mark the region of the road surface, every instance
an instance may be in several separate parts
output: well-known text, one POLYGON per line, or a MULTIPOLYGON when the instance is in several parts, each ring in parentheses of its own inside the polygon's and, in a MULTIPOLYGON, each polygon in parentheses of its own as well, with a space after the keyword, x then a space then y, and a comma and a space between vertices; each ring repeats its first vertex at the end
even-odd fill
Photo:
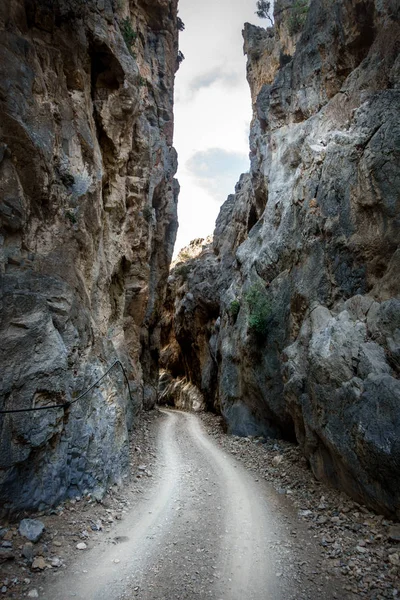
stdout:
POLYGON ((301 579, 297 567, 302 557, 293 555, 293 541, 290 537, 293 517, 284 500, 217 446, 206 433, 197 415, 165 410, 159 433, 159 462, 147 494, 116 527, 113 534, 116 545, 105 540, 89 551, 81 552, 75 564, 49 581, 40 597, 49 600, 135 600, 285 600, 346 598, 345 594, 335 586, 328 585, 323 574, 313 568, 313 561, 317 564, 316 546, 306 531, 300 532, 303 557, 309 566, 309 575, 301 579))

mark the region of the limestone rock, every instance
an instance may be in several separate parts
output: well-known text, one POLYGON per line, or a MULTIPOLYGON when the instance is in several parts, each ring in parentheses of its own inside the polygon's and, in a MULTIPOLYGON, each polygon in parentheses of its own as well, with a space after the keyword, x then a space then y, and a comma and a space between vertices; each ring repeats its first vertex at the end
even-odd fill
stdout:
POLYGON ((33 561, 34 552, 34 548, 33 543, 29 542, 28 542, 23 545, 21 552, 21 555, 29 561, 33 561))
POLYGON ((27 539, 31 542, 35 543, 39 541, 39 540, 42 535, 45 528, 44 524, 40 520, 34 519, 24 519, 20 522, 19 529, 19 534, 27 539))
POLYGON ((170 275, 164 340, 163 368, 199 387, 207 405, 219 409, 230 432, 297 439, 317 478, 326 480, 376 510, 400 518, 399 442, 400 287, 399 168, 400 73, 397 46, 400 39, 400 9, 396 3, 352 0, 311 1, 308 13, 294 25, 295 0, 275 1, 275 27, 266 29, 246 24, 244 32, 248 79, 252 93, 253 111, 250 138, 251 172, 241 176, 234 195, 228 197, 217 218, 212 247, 187 262, 185 281, 178 273, 179 264, 170 275))
POLYGON ((199 389, 194 385, 186 380, 186 378, 173 378, 167 373, 161 372, 159 383, 159 404, 164 404, 173 406, 179 409, 194 412, 198 412, 205 409, 205 401, 199 389))
POLYGON ((133 3, 60 0, 52 2, 11 0, 0 5, 0 305, 1 369, 0 410, 61 405, 53 410, 5 415, 0 422, 0 512, 8 513, 46 507, 96 488, 104 489, 122 476, 128 468, 128 431, 138 409, 154 405, 158 367, 159 319, 177 227, 176 208, 179 187, 174 178, 178 161, 172 144, 173 124, 173 88, 178 54, 177 0, 133 3), (80 401, 65 407, 93 385, 118 358, 125 366, 132 394, 118 366, 80 401))
POLYGON ((33 561, 31 566, 32 570, 42 571, 49 567, 49 566, 45 560, 42 556, 37 556, 33 561))
POLYGON ((86 550, 87 548, 87 544, 83 542, 81 542, 77 544, 76 548, 79 550, 86 550))

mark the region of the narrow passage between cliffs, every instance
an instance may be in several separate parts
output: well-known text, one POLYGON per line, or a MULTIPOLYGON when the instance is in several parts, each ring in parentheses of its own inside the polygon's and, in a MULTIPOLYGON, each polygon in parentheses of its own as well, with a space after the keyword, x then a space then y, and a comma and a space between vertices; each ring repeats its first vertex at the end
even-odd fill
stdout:
POLYGON ((294 564, 294 546, 289 534, 296 518, 286 502, 218 447, 206 433, 198 417, 192 414, 163 410, 158 439, 159 465, 147 494, 117 526, 113 534, 124 542, 111 546, 106 540, 82 556, 70 570, 48 581, 43 598, 50 600, 66 600, 73 597, 82 600, 182 600, 186 599, 237 600, 311 599, 320 597, 321 591, 325 600, 347 597, 336 587, 328 586, 322 574, 313 575, 313 561, 318 562, 313 540, 306 531, 300 532, 297 541, 297 551, 310 561, 310 576, 300 587, 294 564))

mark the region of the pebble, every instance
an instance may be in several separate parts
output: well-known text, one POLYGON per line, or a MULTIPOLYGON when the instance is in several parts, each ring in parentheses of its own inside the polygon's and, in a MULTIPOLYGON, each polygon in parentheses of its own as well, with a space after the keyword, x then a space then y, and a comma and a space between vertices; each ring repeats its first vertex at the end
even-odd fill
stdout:
POLYGON ((30 598, 39 598, 39 594, 37 590, 38 589, 33 589, 29 591, 27 596, 30 598))
POLYGON ((35 570, 45 570, 48 565, 45 560, 42 556, 37 556, 34 560, 32 564, 32 569, 35 570))
POLYGON ((87 544, 83 542, 81 542, 77 544, 76 547, 79 550, 83 550, 87 549, 87 544))
POLYGON ((92 520, 91 525, 91 529, 94 531, 101 531, 102 529, 102 521, 100 520, 98 520, 94 522, 92 520))
POLYGON ((23 557, 29 560, 31 560, 33 559, 33 555, 34 547, 32 542, 26 542, 22 548, 21 553, 21 554, 23 557))
POLYGON ((38 542, 42 535, 45 528, 44 523, 36 519, 23 519, 20 523, 19 528, 19 532, 21 536, 25 538, 34 543, 38 542))
POLYGON ((272 461, 272 465, 275 467, 279 466, 281 464, 283 460, 283 456, 281 455, 277 455, 273 457, 272 461))

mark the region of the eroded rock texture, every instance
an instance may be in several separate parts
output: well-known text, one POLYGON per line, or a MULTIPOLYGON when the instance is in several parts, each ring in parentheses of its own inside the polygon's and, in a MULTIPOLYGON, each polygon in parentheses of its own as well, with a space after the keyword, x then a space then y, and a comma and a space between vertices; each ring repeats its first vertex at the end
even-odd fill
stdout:
POLYGON ((132 402, 120 370, 114 369, 99 386, 79 402, 66 409, 0 416, 0 502, 3 512, 54 504, 64 497, 95 489, 101 494, 109 483, 122 479, 127 460, 128 430, 136 410, 143 404, 150 406, 155 400, 154 384, 158 370, 159 318, 177 226, 176 209, 178 186, 174 178, 177 156, 172 146, 173 124, 173 84, 177 63, 177 0, 15 0, 0 3, 0 120, 1 404, 2 410, 69 402, 89 387, 118 358, 125 364, 132 391, 132 402))
POLYGON ((325 479, 378 510, 400 517, 400 300, 399 199, 400 129, 400 6, 393 0, 312 0, 305 19, 294 20, 297 2, 282 0, 275 3, 275 28, 266 30, 246 24, 244 34, 254 111, 250 139, 251 173, 242 176, 233 195, 223 205, 214 231, 213 251, 187 262, 186 281, 180 281, 173 327, 183 355, 174 364, 183 364, 186 377, 200 387, 208 402, 220 409, 231 432, 297 438, 317 478, 325 479))

